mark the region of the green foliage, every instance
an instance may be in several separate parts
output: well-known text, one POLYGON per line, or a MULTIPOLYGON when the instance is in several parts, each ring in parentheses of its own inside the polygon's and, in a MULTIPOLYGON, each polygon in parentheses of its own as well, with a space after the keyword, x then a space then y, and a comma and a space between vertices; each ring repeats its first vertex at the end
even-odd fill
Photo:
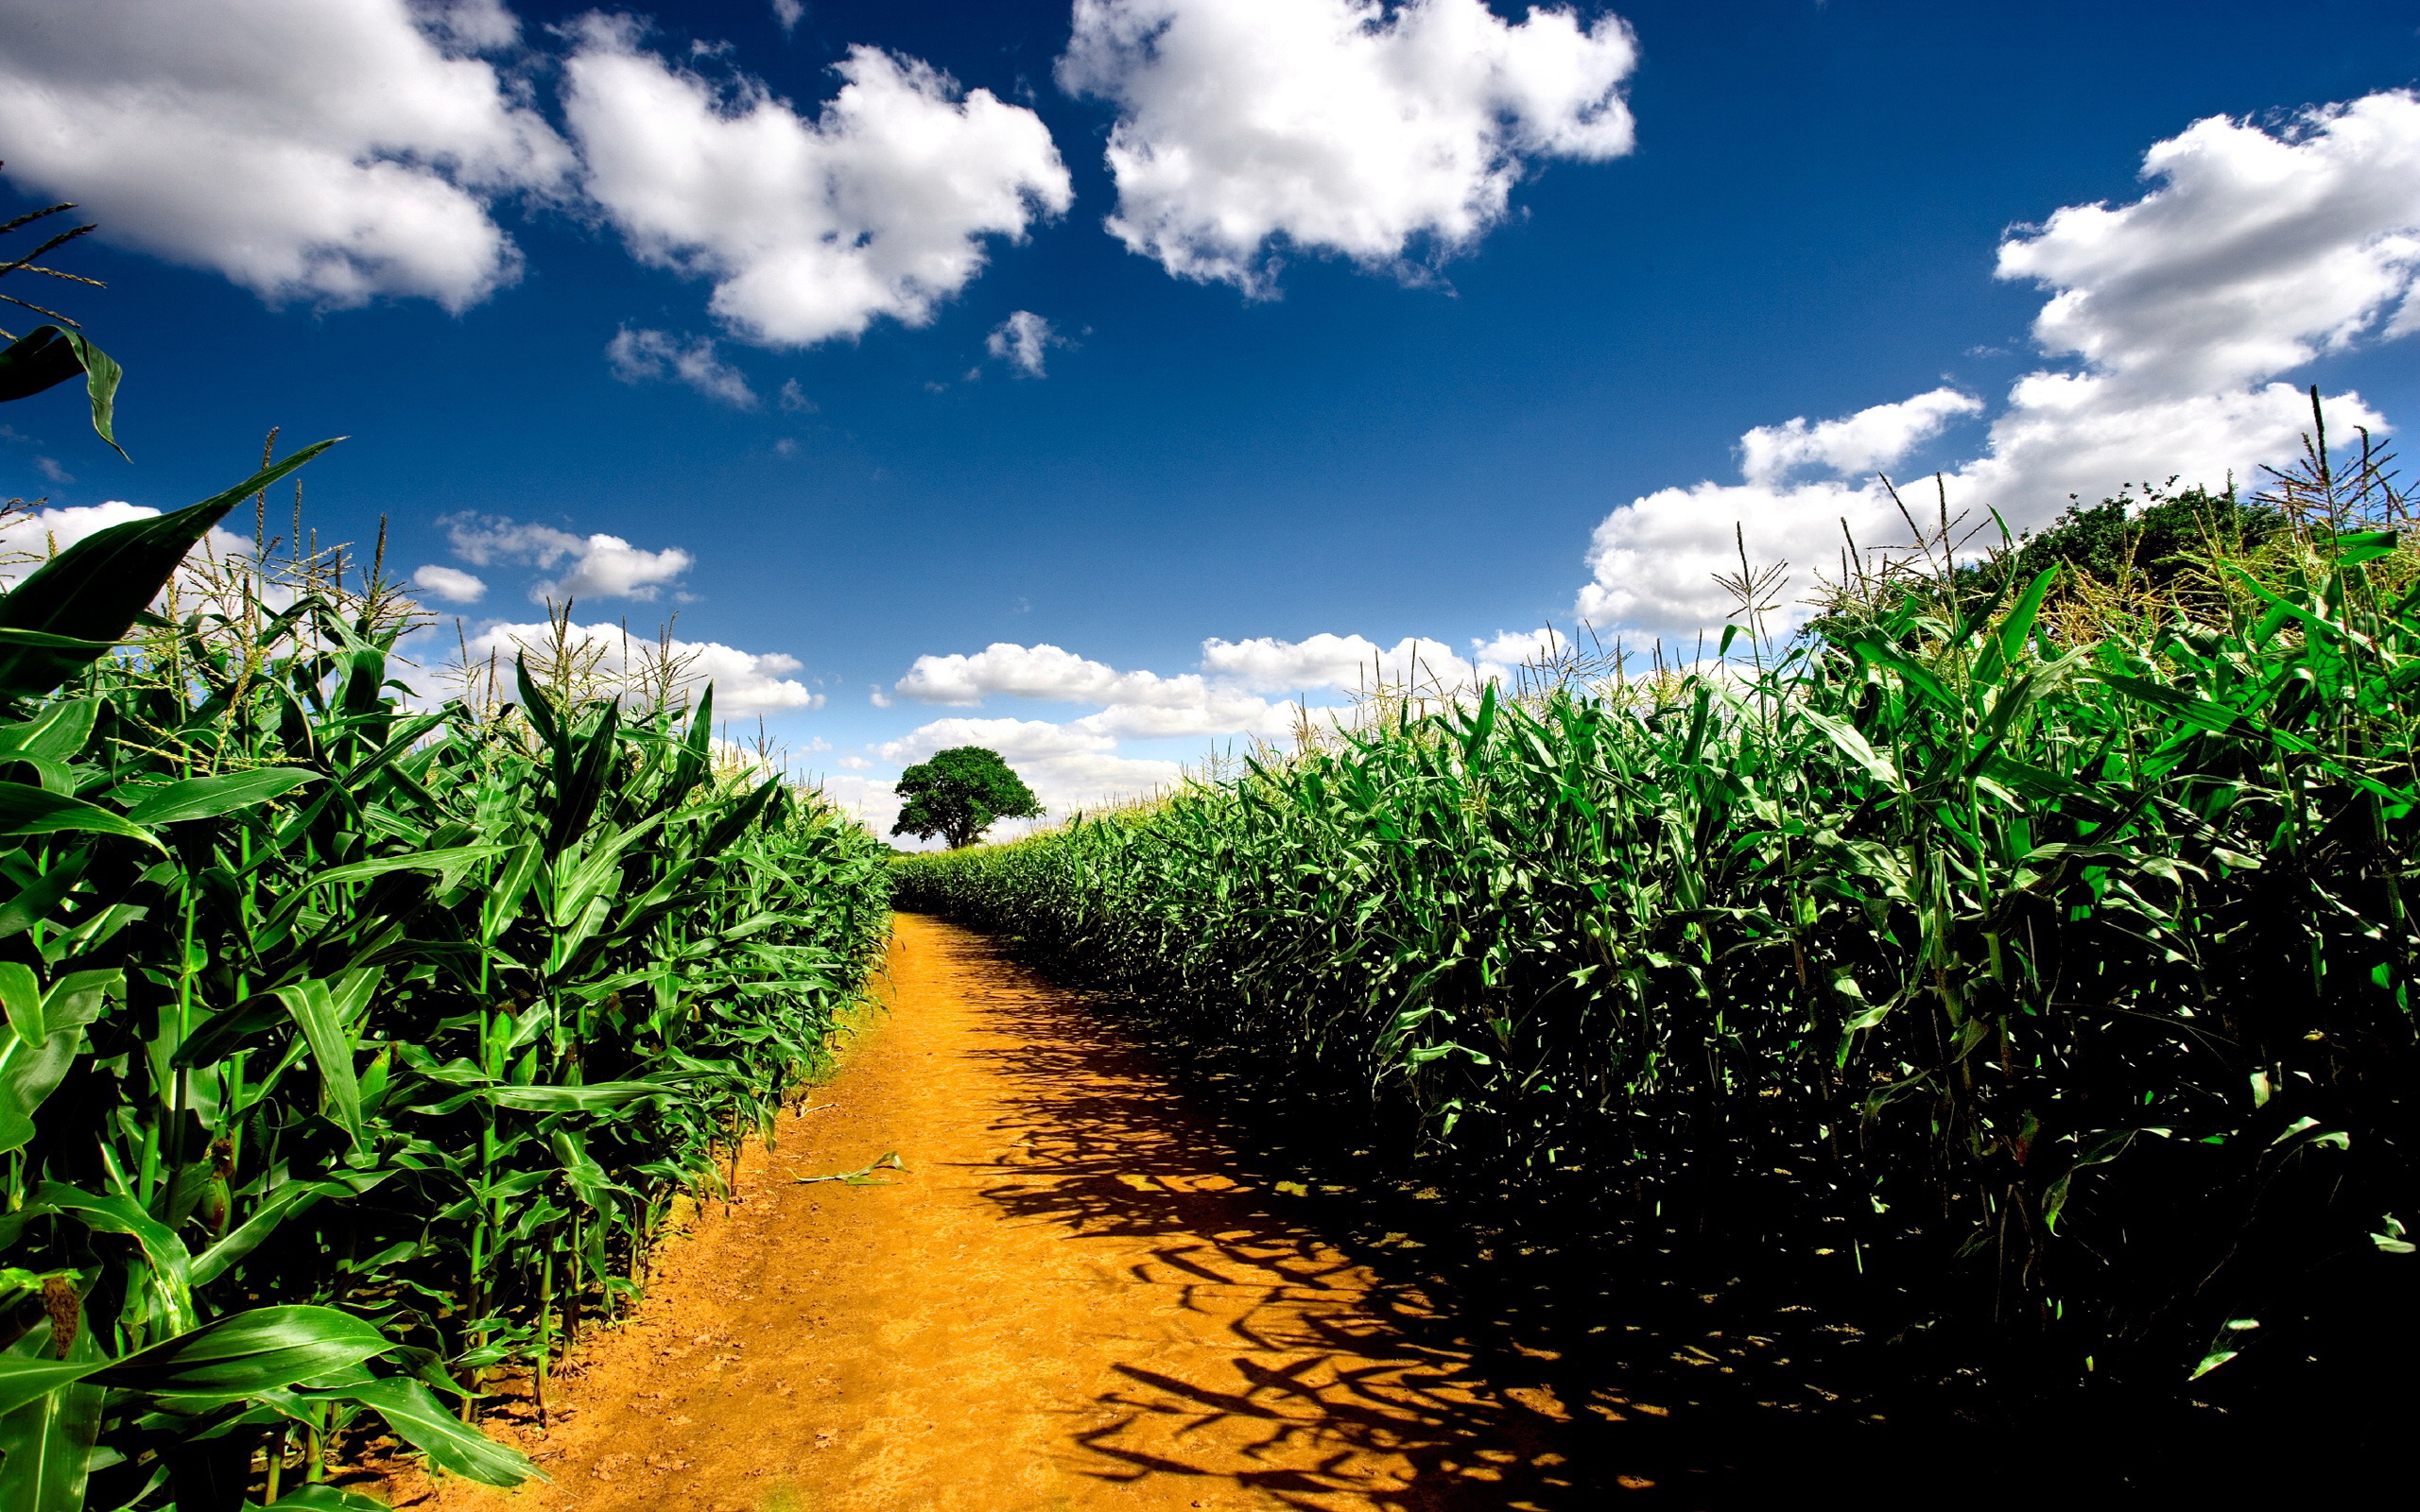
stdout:
POLYGON ((963 747, 938 751, 928 762, 908 767, 896 782, 895 790, 904 802, 892 834, 912 833, 923 839, 941 833, 953 850, 972 845, 998 818, 1038 816, 1044 812, 1031 791, 996 751, 982 747, 963 747))
POLYGON ((2190 488, 2171 495, 2157 492, 2139 502, 2127 492, 2092 507, 2074 503, 2049 526, 2022 538, 2012 550, 1973 570, 1976 585, 1989 592, 2011 582, 2026 583, 2052 565, 2113 587, 2135 580, 2156 592, 2171 590, 2199 574, 2215 553, 2238 557, 2284 530, 2287 521, 2275 507, 2190 488))
POLYGON ((947 912, 1025 937, 1067 970, 1338 1088, 1374 1088, 1480 1179, 1575 1191, 1725 1246, 1858 1257, 1870 1283, 2065 1379, 2175 1383, 2240 1349, 2256 1353, 2336 1289, 2375 1274, 2420 1190, 2412 990, 2420 937, 2408 903, 2420 874, 2420 593, 2383 593, 2374 570, 2400 559, 2393 534, 2360 529, 2319 541, 2319 567, 2243 581, 2241 611, 2213 624, 2169 618, 2066 648, 2038 635, 2050 570, 1973 606, 1920 590, 1870 608, 1856 637, 1760 655, 1754 667, 1505 703, 1495 694, 1369 729, 1220 783, 1002 847, 895 862, 901 906, 947 912))

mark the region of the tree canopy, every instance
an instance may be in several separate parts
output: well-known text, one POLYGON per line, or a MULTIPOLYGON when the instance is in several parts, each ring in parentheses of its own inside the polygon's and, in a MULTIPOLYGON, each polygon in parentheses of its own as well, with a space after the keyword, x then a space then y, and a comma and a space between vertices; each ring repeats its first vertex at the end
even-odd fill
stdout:
POLYGON ((939 750, 929 761, 907 768, 894 786, 904 804, 891 834, 912 833, 923 839, 941 833, 953 850, 971 845, 998 818, 1038 816, 1045 812, 1031 791, 996 751, 976 746, 939 750))

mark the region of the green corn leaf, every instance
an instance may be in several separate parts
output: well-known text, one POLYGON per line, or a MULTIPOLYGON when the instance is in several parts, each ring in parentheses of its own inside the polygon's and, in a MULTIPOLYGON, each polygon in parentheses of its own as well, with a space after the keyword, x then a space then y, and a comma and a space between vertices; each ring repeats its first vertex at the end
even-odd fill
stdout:
POLYGON ((481 900, 480 941, 493 947, 516 918, 538 872, 541 859, 538 841, 526 839, 513 848, 481 900))
MULTIPOLYGON (((195 543, 237 503, 303 465, 334 443, 333 439, 306 447, 225 492, 181 511, 113 525, 78 541, 25 578, 0 601, 0 627, 61 637, 103 647, 121 639, 172 576, 195 543)), ((96 659, 102 652, 0 644, 0 698, 46 693, 96 659)))
POLYGON ((454 886, 472 865, 503 852, 509 848, 499 845, 469 845, 340 866, 315 874, 302 885, 314 888, 326 884, 368 880, 402 870, 424 870, 439 874, 441 891, 454 886))
POLYGON ((2238 711, 2164 685, 2130 676, 2103 673, 2098 679, 2135 699, 2170 712, 2195 728, 2213 733, 2238 736, 2251 734, 2238 711))
POLYGON ((131 1196, 116 1193, 97 1195, 58 1181, 43 1181, 33 1192, 33 1200, 72 1218, 94 1231, 122 1235, 135 1239, 150 1267, 149 1283, 166 1314, 171 1328, 189 1329, 194 1325, 190 1289, 190 1255, 175 1232, 144 1210, 131 1196))
POLYGON ((0 997, 5 997, 9 1024, 0 1034, 0 1153, 20 1148, 34 1136, 36 1111, 62 1081, 84 1044, 83 1027, 102 1016, 111 993, 123 993, 123 973, 115 969, 72 972, 43 992, 31 970, 16 963, 0 963, 0 997))
MULTIPOLYGON (((81 753, 90 738, 102 702, 97 698, 57 700, 45 705, 30 719, 0 730, 0 752, 56 763, 65 763, 81 753)), ((87 643, 74 643, 66 648, 80 649, 87 643)), ((107 648, 106 644, 93 647, 96 655, 107 648)), ((42 637, 48 641, 60 641, 66 638, 42 637)), ((16 637, 26 637, 29 632, 13 632, 16 637)))
POLYGON ((251 1309, 212 1321, 102 1366, 90 1377, 98 1384, 152 1395, 245 1397, 299 1384, 386 1352, 393 1344, 370 1323, 330 1308, 308 1305, 282 1305, 251 1309))
POLYGON ((152 826, 216 816, 275 799, 308 782, 318 780, 319 774, 293 768, 267 768, 215 777, 191 779, 144 792, 128 810, 128 819, 136 825, 152 826))
POLYGON ((550 701, 537 686, 529 672, 524 653, 516 652, 515 662, 516 683, 523 713, 546 746, 555 749, 560 760, 566 747, 562 722, 550 701))
POLYGON ((608 778, 619 750, 619 707, 608 702, 601 710, 596 727, 584 741, 573 741, 566 732, 566 746, 557 750, 555 766, 556 787, 545 841, 545 856, 551 861, 584 834, 604 795, 608 778), (570 762, 564 759, 566 749, 576 753, 570 762))
POLYGON ((2354 567, 2394 553, 2400 545, 2400 533, 2395 531, 2371 531, 2338 534, 2329 544, 2339 553, 2335 565, 2341 569, 2354 567))
POLYGON ((1878 781, 1896 790, 1905 791, 1906 785, 1896 767, 1874 748, 1861 733, 1844 722, 1810 709, 1801 712, 1804 718, 1821 731, 1840 750, 1878 781))
POLYGON ((0 905, 0 938, 19 934, 48 919, 80 882, 93 858, 93 848, 87 847, 55 860, 48 870, 0 905))
POLYGON ((0 1005, 4 1005, 8 1022, 20 1045, 38 1048, 49 1036, 50 1030, 43 1012, 42 986, 30 968, 16 962, 0 962, 0 1005))
POLYGON ((30 1040, 11 1026, 0 1045, 0 1153, 19 1149, 33 1139, 37 1131, 35 1114, 65 1077, 84 1041, 80 1029, 48 1033, 40 1040, 30 1040))
POLYGON ((364 1135, 360 1096, 354 1061, 355 1040, 346 1026, 344 1015, 324 981, 313 979, 270 993, 284 1005, 305 1039, 320 1074, 325 1108, 358 1144, 364 1135))
POLYGON ((487 1090, 483 1095, 498 1106, 527 1111, 590 1111, 614 1108, 646 1097, 674 1095, 679 1089, 655 1082, 631 1081, 610 1081, 583 1085, 498 1086, 487 1090))
POLYGON ((0 782, 0 835, 34 835, 66 833, 84 833, 120 835, 161 849, 160 843, 146 828, 119 815, 80 799, 19 782, 0 782))
POLYGON ((1998 632, 1998 644, 2003 664, 2014 664, 2034 626, 2045 599, 2060 575, 2060 567, 2055 563, 2036 575, 2003 622, 1998 632))
POLYGON ((83 1358, 61 1361, 51 1359, 51 1334, 46 1328, 30 1331, 0 1357, 0 1417, 14 1414, 27 1404, 46 1396, 60 1386, 81 1381, 110 1362, 92 1357, 90 1349, 82 1350, 83 1358))
POLYGON ((523 1455, 457 1419, 420 1381, 389 1377, 372 1383, 313 1395, 356 1402, 380 1414, 398 1435, 423 1451, 437 1469, 491 1486, 512 1486, 530 1479, 549 1479, 523 1455))
POLYGON ((0 1357, 0 1504, 28 1512, 81 1512, 92 1452, 102 1424, 105 1391, 82 1379, 106 1362, 98 1353, 90 1330, 80 1328, 64 1362, 49 1360, 50 1330, 38 1327, 0 1357))
POLYGON ((79 333, 45 323, 0 351, 0 403, 25 399, 81 374, 85 380, 93 427, 102 439, 125 456, 113 436, 113 401, 122 374, 121 367, 79 333))
POLYGON ((1932 672, 1880 642, 1870 638, 1856 638, 1846 642, 1843 647, 1860 660, 1893 672, 1904 682, 1941 709, 1962 708, 1962 701, 1945 685, 1932 672))

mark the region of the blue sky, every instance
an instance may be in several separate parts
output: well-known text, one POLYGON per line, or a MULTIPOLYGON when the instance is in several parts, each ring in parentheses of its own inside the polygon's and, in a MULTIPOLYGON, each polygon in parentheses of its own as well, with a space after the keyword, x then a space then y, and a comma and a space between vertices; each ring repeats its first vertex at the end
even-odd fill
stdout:
POLYGON ((112 285, 66 301, 127 369, 120 462, 92 438, 64 390, 9 408, 0 494, 171 508, 240 477, 265 432, 354 438, 307 474, 322 534, 365 540, 389 516, 394 565, 476 576, 467 630, 537 620, 532 583, 585 584, 579 619, 678 634, 778 662, 730 662, 799 759, 879 816, 885 778, 938 744, 996 744, 1063 808, 1147 786, 1204 747, 1275 730, 1288 692, 1327 702, 1367 648, 1484 663, 1545 623, 1684 637, 1708 618, 1705 554, 1741 520, 1754 554, 1806 565, 1877 506, 1865 475, 1951 470, 1954 497, 2028 523, 2140 477, 2246 468, 2292 431, 2273 385, 2321 383, 2349 420, 2399 421, 2420 401, 2409 301, 2420 215, 2420 21, 2407 5, 1626 5, 1553 14, 1452 0, 1353 14, 1347 0, 1290 0, 1289 97, 1218 27, 1271 0, 909 5, 667 5, 619 13, 528 1, 328 0, 295 26, 295 0, 191 0, 177 12, 267 49, 273 77, 138 26, 133 0, 0 0, 0 156, 11 208, 77 198, 104 228, 67 261, 112 285), (780 210, 780 132, 737 141, 748 79, 809 130, 865 46, 908 93, 822 131, 845 232, 920 243, 955 270, 851 303, 780 210), (665 167, 614 163, 686 129, 661 112, 680 90, 718 92, 690 125, 760 187, 734 200, 665 167), (1104 162, 1115 129, 1166 162, 1277 141, 1219 184, 1168 185, 1104 162), (1417 113, 1464 168, 1395 172, 1391 112, 1417 113), (186 136, 239 144, 179 160, 109 128, 157 108, 186 136), (1450 19, 1501 67, 1445 66, 1406 39, 1450 19), (901 168, 883 137, 956 122, 939 162, 901 168), (1333 168, 1307 205, 1276 182, 1298 151, 1333 168), (1280 201, 1267 234, 1219 243, 1201 228, 1280 201), (351 263, 313 240, 342 194, 356 239, 351 263), (1048 326, 1037 373, 1015 361, 1018 313, 1048 326), (325 82, 391 70, 401 106, 325 82), (467 103, 449 62, 483 61, 492 97, 467 103), (1140 252, 1103 228, 1113 213, 1164 233, 1140 252), (1156 49, 1113 47, 1120 26, 1160 28, 1156 49), (478 272, 480 224, 515 249, 478 272), (1090 73, 1059 64, 1089 34, 1090 73))

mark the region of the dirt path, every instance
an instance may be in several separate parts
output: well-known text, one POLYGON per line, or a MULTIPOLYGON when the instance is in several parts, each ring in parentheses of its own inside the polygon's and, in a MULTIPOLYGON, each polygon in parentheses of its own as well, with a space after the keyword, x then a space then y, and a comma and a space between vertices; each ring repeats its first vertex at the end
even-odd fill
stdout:
POLYGON ((424 1508, 710 1509, 732 1512, 1043 1512, 1084 1508, 1537 1508, 1566 1505, 1571 1493, 1550 1438, 1564 1409, 1537 1388, 1493 1392, 1456 1349, 1411 1339, 1426 1309, 1280 1215, 1184 1108, 1154 1067, 1085 1008, 1005 959, 985 937, 932 919, 901 915, 889 962, 883 1014, 809 1110, 784 1123, 776 1153, 749 1152, 738 1204, 670 1247, 637 1321, 596 1341, 559 1386, 552 1431, 527 1430, 525 1445, 555 1479, 512 1494, 466 1486, 389 1485, 393 1500, 424 1508), (871 1187, 797 1179, 860 1168, 894 1150, 908 1168, 871 1187))

